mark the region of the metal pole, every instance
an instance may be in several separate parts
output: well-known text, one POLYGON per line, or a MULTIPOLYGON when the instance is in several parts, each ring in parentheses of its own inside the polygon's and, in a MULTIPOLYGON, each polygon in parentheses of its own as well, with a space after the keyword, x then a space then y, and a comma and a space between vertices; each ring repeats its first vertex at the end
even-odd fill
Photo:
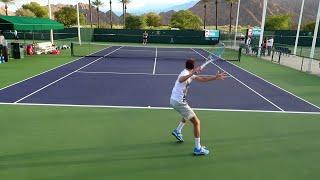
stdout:
POLYGON ((238 29, 239 18, 240 8, 241 0, 239 0, 238 5, 237 14, 236 25, 235 30, 234 45, 234 50, 236 48, 236 44, 238 29))
POLYGON ((263 11, 262 17, 261 28, 261 32, 259 42, 258 56, 260 57, 261 55, 261 47, 262 49, 261 45, 263 40, 264 32, 265 22, 266 16, 267 6, 268 0, 264 0, 263 11))
POLYGON ((305 0, 302 0, 301 8, 300 13, 298 27, 296 37, 294 51, 294 55, 296 55, 297 51, 298 44, 300 31, 302 19, 304 8, 304 6, 305 0))
POLYGON ((80 17, 79 8, 79 4, 78 2, 76 8, 77 6, 77 19, 78 33, 78 41, 81 46, 81 37, 80 22, 80 17))
POLYGON ((313 38, 311 51, 310 56, 311 60, 309 62, 308 71, 311 72, 311 68, 313 59, 314 58, 315 50, 317 39, 318 31, 319 27, 320 15, 320 0, 319 2, 318 11, 317 16, 316 23, 314 31, 314 35, 313 38))
MULTIPOLYGON (((48 0, 48 6, 49 18, 52 19, 51 7, 51 3, 50 0, 48 0)), ((51 28, 50 33, 50 38, 51 44, 54 44, 53 34, 53 30, 51 28)))

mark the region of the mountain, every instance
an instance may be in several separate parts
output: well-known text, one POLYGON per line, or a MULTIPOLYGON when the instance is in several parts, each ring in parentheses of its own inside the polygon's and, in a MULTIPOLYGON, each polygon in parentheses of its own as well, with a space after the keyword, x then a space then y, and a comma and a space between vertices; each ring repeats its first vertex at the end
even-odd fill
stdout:
MULTIPOLYGON (((239 23, 241 25, 261 25, 261 19, 263 4, 263 0, 244 0, 246 1, 241 1, 239 23)), ((286 13, 292 15, 294 23, 297 24, 299 15, 300 14, 301 0, 268 0, 268 6, 267 13, 270 17, 270 15, 282 14, 286 13)), ((306 23, 313 20, 314 21, 316 17, 318 4, 318 0, 306 0, 305 5, 304 13, 303 22, 306 23)), ((218 25, 228 25, 229 23, 230 4, 226 3, 224 0, 220 0, 218 4, 218 25)), ((215 15, 215 1, 211 1, 207 6, 207 23, 210 25, 214 25, 216 20, 215 15)), ((202 18, 204 15, 204 9, 203 4, 200 0, 199 2, 189 9, 200 17, 202 18)), ((172 15, 172 11, 170 11, 161 13, 161 15, 165 24, 168 24, 172 15)), ((235 24, 235 20, 237 11, 237 4, 234 4, 232 9, 233 13, 232 14, 233 18, 232 23, 235 24)))
MULTIPOLYGON (((172 10, 177 11, 182 10, 186 10, 194 6, 199 0, 191 0, 193 1, 181 4, 170 6, 168 8, 168 5, 156 6, 145 7, 142 9, 129 9, 130 13, 140 15, 150 12, 155 12, 157 13, 170 11, 172 10)), ((119 14, 118 12, 115 13, 119 14)), ((121 12, 120 14, 122 14, 121 12)))
MULTIPOLYGON (((262 0, 242 0, 241 2, 239 22, 240 25, 260 25, 261 21, 261 18, 263 2, 262 0)), ((301 0, 269 0, 267 12, 268 16, 272 15, 281 14, 291 14, 293 18, 294 24, 297 24, 300 12, 301 0)), ((172 16, 176 11, 190 7, 189 9, 200 17, 202 18, 204 14, 204 10, 203 3, 199 0, 195 1, 191 1, 191 2, 168 8, 158 7, 151 7, 159 10, 162 9, 169 10, 159 13, 162 18, 162 24, 166 25, 170 23, 170 20, 172 16)), ((306 0, 305 5, 303 19, 303 24, 307 23, 316 19, 317 9, 319 1, 317 0, 306 0)), ((229 25, 229 19, 230 5, 224 0, 219 0, 218 7, 218 25, 229 25)), ((215 1, 213 0, 207 5, 207 23, 210 25, 214 25, 216 20, 215 19, 215 1)), ((89 5, 84 3, 79 3, 80 12, 84 14, 88 23, 90 19, 88 8, 89 5)), ((102 24, 109 23, 109 11, 107 12, 99 12, 100 16, 100 20, 102 24)), ((72 7, 76 7, 72 5, 58 4, 56 5, 51 5, 53 13, 66 6, 72 7)), ((112 17, 114 24, 121 24, 121 14, 119 17, 116 13, 112 12, 112 17)), ((232 13, 233 17, 232 24, 235 24, 235 20, 237 11, 237 4, 233 4, 232 13)), ((96 24, 97 22, 97 12, 95 8, 92 9, 93 19, 93 23, 96 24)), ((143 12, 148 12, 153 11, 149 8, 143 10, 143 12)), ((0 13, 4 14, 4 7, 0 8, 0 13)), ((134 13, 130 8, 127 12, 134 13)), ((12 14, 11 12, 8 13, 12 14)))
POLYGON ((159 12, 164 12, 174 10, 172 11, 177 11, 184 10, 188 9, 194 6, 198 1, 198 0, 194 1, 193 1, 179 5, 172 6, 168 8, 163 9, 159 12))
POLYGON ((172 11, 164 12, 160 13, 159 15, 162 17, 161 22, 162 24, 166 25, 170 24, 170 20, 172 16, 176 11, 170 10, 172 11))

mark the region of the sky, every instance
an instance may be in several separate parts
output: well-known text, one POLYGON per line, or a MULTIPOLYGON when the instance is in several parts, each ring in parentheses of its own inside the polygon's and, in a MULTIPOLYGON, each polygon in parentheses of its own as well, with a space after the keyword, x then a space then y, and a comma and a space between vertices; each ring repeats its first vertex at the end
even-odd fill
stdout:
MULTIPOLYGON (((141 11, 142 9, 153 10, 161 8, 166 8, 171 7, 175 5, 178 5, 194 1, 196 0, 131 0, 132 2, 128 5, 128 9, 132 10, 133 11, 141 11)), ((48 4, 48 0, 15 0, 15 4, 9 5, 9 9, 10 11, 14 11, 19 8, 20 8, 22 4, 30 3, 32 1, 37 2, 42 5, 46 5, 48 4)), ((74 4, 74 6, 77 2, 88 3, 88 0, 50 0, 52 5, 53 4, 74 4)), ((113 4, 113 10, 117 12, 121 12, 122 10, 122 6, 120 2, 119 4, 119 0, 112 0, 113 4)), ((110 1, 108 0, 103 0, 101 1, 105 3, 104 5, 101 9, 102 11, 106 11, 110 8, 109 7, 106 3, 110 1)))

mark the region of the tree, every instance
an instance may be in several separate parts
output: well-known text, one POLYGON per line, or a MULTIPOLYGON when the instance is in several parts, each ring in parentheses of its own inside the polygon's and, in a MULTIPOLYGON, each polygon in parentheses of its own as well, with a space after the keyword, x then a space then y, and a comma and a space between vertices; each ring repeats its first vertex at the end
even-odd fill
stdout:
POLYGON ((310 22, 308 23, 303 26, 303 30, 305 31, 309 31, 313 32, 315 28, 315 24, 317 23, 314 22, 310 22))
POLYGON ((159 14, 152 12, 149 13, 145 15, 146 19, 146 22, 147 26, 159 27, 161 24, 161 16, 159 14))
POLYGON ((0 0, 1 3, 2 1, 5 5, 5 11, 7 17, 8 15, 8 4, 13 4, 14 2, 14 0, 0 0))
POLYGON ((33 12, 28 9, 25 9, 21 8, 16 11, 16 16, 25 16, 32 17, 36 17, 36 16, 33 12))
POLYGON ((126 22, 125 27, 129 29, 141 29, 145 27, 145 21, 143 17, 144 16, 140 16, 128 15, 126 18, 126 22))
POLYGON ((40 6, 41 5, 35 2, 31 2, 31 3, 23 5, 22 6, 23 9, 27 9, 34 13, 36 17, 43 18, 48 18, 48 9, 44 7, 40 6))
POLYGON ((95 6, 96 6, 98 21, 98 29, 100 26, 100 14, 99 7, 103 5, 102 1, 98 0, 95 0, 91 3, 95 6))
POLYGON ((122 3, 123 9, 123 25, 125 29, 126 21, 125 23, 126 19, 127 9, 127 4, 128 4, 132 1, 128 0, 118 0, 122 3))
POLYGON ((284 15, 279 15, 269 16, 266 21, 265 29, 268 30, 287 30, 291 28, 292 26, 292 16, 288 14, 282 14, 284 15))
POLYGON ((204 20, 203 18, 204 29, 206 29, 206 21, 207 17, 206 19, 207 15, 207 3, 211 1, 209 0, 201 0, 204 5, 204 20))
MULTIPOLYGON (((64 24, 65 26, 69 27, 77 24, 77 10, 71 7, 64 7, 60 9, 61 10, 55 12, 54 15, 57 21, 58 21, 64 24)), ((84 14, 80 13, 80 23, 83 24, 84 24, 85 20, 84 14)))
POLYGON ((230 8, 229 21, 230 19, 229 26, 229 33, 231 33, 232 25, 232 21, 233 17, 232 16, 233 4, 239 1, 237 0, 226 0, 226 2, 230 4, 230 8))
POLYGON ((192 29, 197 30, 201 29, 202 22, 200 18, 189 10, 182 10, 178 12, 177 12, 172 15, 171 22, 171 26, 176 28, 183 29, 192 29))

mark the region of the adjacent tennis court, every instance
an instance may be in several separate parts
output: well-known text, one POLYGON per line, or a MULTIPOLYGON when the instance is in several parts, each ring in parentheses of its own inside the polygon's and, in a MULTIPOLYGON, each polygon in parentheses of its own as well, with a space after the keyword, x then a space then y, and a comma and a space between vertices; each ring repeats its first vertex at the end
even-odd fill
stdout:
MULTIPOLYGON (((96 52, 54 69, 4 88, 0 92, 0 102, 4 104, 46 105, 63 106, 118 107, 147 108, 166 109, 169 105, 168 103, 172 87, 175 81, 177 76, 184 67, 185 60, 189 58, 195 58, 199 65, 205 62, 210 53, 201 48, 167 48, 123 46, 106 47, 96 52)), ((190 102, 191 106, 198 109, 211 110, 246 111, 284 112, 305 113, 320 113, 319 107, 245 70, 230 62, 221 59, 209 65, 202 73, 204 75, 213 75, 218 71, 226 71, 229 76, 228 80, 206 84, 194 83, 190 89, 196 93, 190 93, 190 102)))

